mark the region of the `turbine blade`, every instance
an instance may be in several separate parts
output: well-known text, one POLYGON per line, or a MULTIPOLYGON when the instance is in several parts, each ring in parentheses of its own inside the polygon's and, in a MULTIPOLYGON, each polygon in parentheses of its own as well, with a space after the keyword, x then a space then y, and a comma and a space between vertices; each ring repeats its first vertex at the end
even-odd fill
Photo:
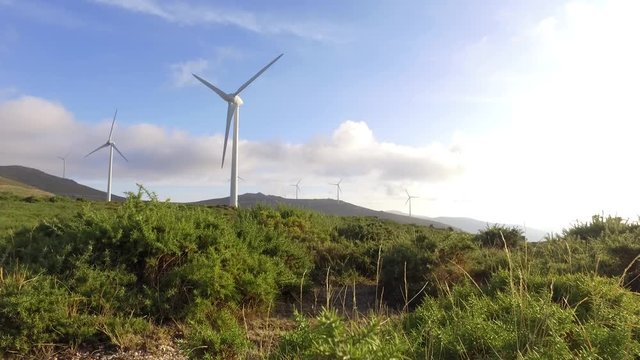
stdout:
POLYGON ((118 109, 116 109, 113 119, 110 131, 108 140, 111 141, 112 135, 113 130, 115 121, 116 120, 117 110, 118 109))
POLYGON ((405 201, 405 205, 410 202, 411 198, 409 198, 405 201))
POLYGON ((405 193, 406 193, 409 198, 410 196, 410 194, 409 194, 407 189, 405 189, 405 193))
POLYGON ((117 151, 120 156, 122 156, 123 159, 128 162, 128 160, 120 151, 115 144, 112 144, 113 148, 117 151))
POLYGON ((281 54, 278 56, 268 64, 265 66, 257 73, 251 78, 247 81, 241 86, 238 89, 234 94, 234 95, 238 95, 239 94, 251 83, 265 71, 274 63, 281 57, 285 54, 281 54))
POLYGON ((228 95, 224 92, 212 84, 200 77, 194 74, 192 74, 194 77, 206 86, 218 94, 223 100, 228 101, 228 95))
POLYGON ((109 143, 106 143, 104 144, 92 151, 86 155, 85 154, 85 158, 99 150, 108 146, 109 146, 109 143))
POLYGON ((297 187, 299 184, 300 184, 301 180, 300 178, 296 184, 297 187))
POLYGON ((229 134, 231 122, 238 106, 232 103, 229 103, 228 106, 227 118, 225 136, 223 148, 223 152, 221 168, 224 166, 224 162, 226 153, 227 146, 229 134))

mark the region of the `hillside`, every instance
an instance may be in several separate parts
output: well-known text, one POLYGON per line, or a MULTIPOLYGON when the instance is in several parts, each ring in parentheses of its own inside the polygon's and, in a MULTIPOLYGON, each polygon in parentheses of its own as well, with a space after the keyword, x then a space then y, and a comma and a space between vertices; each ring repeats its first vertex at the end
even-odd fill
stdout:
MULTIPOLYGON (((317 211, 324 214, 339 216, 360 216, 365 217, 369 216, 392 221, 403 224, 415 224, 425 226, 432 226, 436 228, 443 229, 453 227, 446 223, 438 221, 416 217, 411 217, 399 214, 374 210, 358 206, 347 202, 330 199, 289 199, 277 196, 267 195, 260 193, 252 193, 240 195, 238 201, 240 207, 252 207, 259 204, 273 207, 280 205, 285 205, 317 211)), ((229 203, 229 197, 212 199, 196 202, 193 204, 206 205, 225 205, 229 203)))
MULTIPOLYGON (((81 198, 89 200, 104 200, 106 197, 106 193, 78 183, 70 179, 66 179, 51 175, 36 169, 14 165, 12 166, 0 166, 0 177, 46 192, 60 196, 76 198, 81 198)), ((112 200, 117 201, 123 201, 123 197, 112 195, 112 200)))
POLYGON ((38 189, 27 185, 20 182, 2 177, 0 177, 0 194, 8 194, 17 196, 22 197, 27 197, 31 196, 38 197, 43 196, 41 197, 53 196, 53 194, 38 189))

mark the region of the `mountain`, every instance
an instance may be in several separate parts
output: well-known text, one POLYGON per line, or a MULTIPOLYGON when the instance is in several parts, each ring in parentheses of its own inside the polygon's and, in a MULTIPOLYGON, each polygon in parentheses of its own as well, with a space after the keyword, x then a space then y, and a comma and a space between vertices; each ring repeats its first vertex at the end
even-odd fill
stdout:
MULTIPOLYGON (((260 193, 247 193, 239 196, 238 203, 240 207, 252 207, 259 204, 267 206, 273 206, 284 205, 317 211, 328 215, 345 216, 370 216, 406 224, 414 224, 444 229, 452 227, 450 225, 434 220, 408 216, 387 212, 373 210, 355 205, 347 202, 330 199, 289 199, 277 196, 267 195, 260 193)), ((192 203, 202 205, 225 205, 229 204, 229 197, 212 199, 192 203)))
MULTIPOLYGON (((521 228, 523 227, 520 225, 515 225, 495 223, 473 219, 474 218, 456 217, 437 217, 432 219, 455 227, 471 233, 476 233, 487 228, 487 226, 499 225, 514 226, 521 228)), ((544 239, 548 232, 543 230, 527 227, 525 230, 525 236, 530 241, 539 241, 544 239)))
MULTIPOLYGON (((51 175, 36 169, 14 165, 12 166, 0 166, 0 177, 32 187, 55 195, 76 198, 81 198, 89 200, 102 200, 106 199, 106 192, 100 191, 84 185, 79 184, 71 179, 66 179, 51 175)), ((125 198, 112 195, 112 200, 117 201, 121 201, 125 198)))

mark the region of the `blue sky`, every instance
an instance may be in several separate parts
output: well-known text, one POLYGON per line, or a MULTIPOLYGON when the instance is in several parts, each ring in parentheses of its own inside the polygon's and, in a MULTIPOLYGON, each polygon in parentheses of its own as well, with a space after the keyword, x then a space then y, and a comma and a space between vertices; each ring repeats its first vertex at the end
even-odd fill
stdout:
POLYGON ((240 134, 241 192, 262 192, 292 197, 295 189, 288 185, 302 178, 302 197, 335 197, 335 192, 328 183, 343 177, 343 200, 381 210, 404 210, 404 188, 421 197, 413 202, 413 213, 431 216, 471 216, 483 220, 527 224, 553 230, 602 211, 636 219, 639 197, 632 190, 640 176, 628 166, 635 161, 637 120, 638 70, 637 19, 640 7, 635 1, 297 1, 257 1, 231 2, 155 0, 108 0, 62 1, 0 0, 0 164, 21 164, 57 174, 61 166, 54 158, 71 150, 68 166, 70 177, 98 188, 105 188, 106 152, 84 160, 83 156, 104 141, 114 109, 119 110, 115 140, 131 162, 115 161, 115 192, 131 190, 141 181, 162 196, 183 201, 226 196, 228 169, 219 170, 226 104, 189 75, 193 71, 230 93, 279 53, 286 54, 243 93, 240 134))

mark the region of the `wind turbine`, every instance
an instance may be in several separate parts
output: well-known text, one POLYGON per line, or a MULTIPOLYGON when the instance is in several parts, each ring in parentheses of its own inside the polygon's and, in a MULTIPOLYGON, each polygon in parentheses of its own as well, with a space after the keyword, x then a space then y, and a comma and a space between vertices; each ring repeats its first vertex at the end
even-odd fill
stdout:
POLYGON ((289 186, 294 186, 296 189, 296 201, 298 198, 298 196, 300 188, 299 185, 301 181, 301 180, 300 178, 296 184, 292 184, 289 186))
POLYGON ((108 139, 106 143, 100 146, 85 156, 85 158, 99 150, 106 147, 110 147, 109 160, 108 180, 107 197, 107 201, 110 202, 111 200, 111 188, 112 174, 113 152, 114 148, 126 162, 128 161, 124 155, 120 151, 112 140, 112 135, 117 113, 117 108, 116 110, 113 119, 108 139))
POLYGON ((412 201, 410 201, 414 198, 418 198, 418 196, 412 196, 409 194, 407 189, 405 189, 405 191, 407 195, 407 199, 405 203, 405 206, 408 202, 409 206, 409 215, 411 218, 412 214, 411 209, 411 205, 412 201))
POLYGON ((242 85, 234 93, 226 93, 202 78, 192 73, 194 77, 217 94, 228 103, 225 138, 223 148, 222 164, 221 169, 224 165, 224 162, 231 123, 232 118, 235 118, 234 125, 232 152, 232 159, 230 193, 230 206, 234 207, 238 207, 238 195, 237 191, 238 179, 238 150, 239 128, 239 107, 244 103, 240 97, 239 94, 283 55, 281 54, 273 60, 242 85))
POLYGON ((69 153, 67 153, 64 157, 58 156, 57 158, 61 160, 62 160, 63 164, 63 170, 62 177, 63 179, 66 178, 66 158, 68 157, 69 153))
POLYGON ((337 201, 340 201, 340 194, 342 191, 340 187, 340 184, 342 180, 341 178, 337 183, 330 183, 328 184, 333 185, 337 187, 336 191, 337 193, 337 201))

